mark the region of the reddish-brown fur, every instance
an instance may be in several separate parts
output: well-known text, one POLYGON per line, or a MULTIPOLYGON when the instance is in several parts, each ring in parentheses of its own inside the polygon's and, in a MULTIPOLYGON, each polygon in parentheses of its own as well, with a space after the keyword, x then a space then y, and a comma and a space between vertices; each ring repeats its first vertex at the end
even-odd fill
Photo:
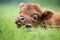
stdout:
POLYGON ((41 8, 39 4, 30 3, 24 4, 26 3, 20 3, 19 7, 20 9, 19 14, 20 12, 19 16, 22 16, 28 20, 25 21, 28 21, 23 23, 27 24, 31 24, 36 27, 38 25, 44 22, 48 23, 50 25, 58 25, 59 28, 60 24, 60 14, 59 14, 55 12, 50 11, 52 10, 47 10, 46 8, 46 10, 42 8, 41 8), (33 15, 37 16, 36 21, 33 17, 33 15))

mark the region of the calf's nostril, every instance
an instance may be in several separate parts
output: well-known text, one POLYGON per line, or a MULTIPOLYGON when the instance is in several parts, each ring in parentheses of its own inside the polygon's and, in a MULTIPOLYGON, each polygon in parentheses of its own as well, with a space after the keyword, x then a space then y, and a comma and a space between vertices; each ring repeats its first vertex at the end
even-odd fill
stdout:
POLYGON ((26 19, 23 17, 18 17, 19 20, 24 21, 26 19))
POLYGON ((24 18, 21 18, 21 20, 24 20, 24 18))

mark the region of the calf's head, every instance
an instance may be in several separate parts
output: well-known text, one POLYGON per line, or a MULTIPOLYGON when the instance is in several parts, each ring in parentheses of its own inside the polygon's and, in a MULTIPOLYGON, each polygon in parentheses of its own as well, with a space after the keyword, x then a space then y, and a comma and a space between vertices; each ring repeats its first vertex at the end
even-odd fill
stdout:
POLYGON ((28 4, 22 3, 20 3, 19 9, 20 7, 19 16, 16 20, 16 23, 18 28, 21 27, 21 24, 26 24, 27 29, 28 28, 32 27, 32 25, 35 27, 40 24, 43 20, 51 18, 51 17, 53 13, 52 12, 47 10, 43 12, 41 9, 42 8, 38 5, 40 4, 27 3, 28 4))

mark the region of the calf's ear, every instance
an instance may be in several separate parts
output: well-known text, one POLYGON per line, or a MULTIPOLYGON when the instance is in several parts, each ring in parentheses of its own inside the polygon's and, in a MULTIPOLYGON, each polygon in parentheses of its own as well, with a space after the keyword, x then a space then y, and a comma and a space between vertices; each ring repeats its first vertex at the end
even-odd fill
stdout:
POLYGON ((53 12, 48 10, 47 10, 43 12, 41 18, 41 20, 45 20, 49 19, 53 16, 53 12))

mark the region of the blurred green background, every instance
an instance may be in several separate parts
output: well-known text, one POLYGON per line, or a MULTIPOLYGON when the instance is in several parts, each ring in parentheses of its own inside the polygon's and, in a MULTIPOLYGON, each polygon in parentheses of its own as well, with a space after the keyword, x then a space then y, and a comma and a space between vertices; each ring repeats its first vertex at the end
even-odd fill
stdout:
POLYGON ((24 26, 21 27, 23 28, 17 29, 16 26, 15 21, 17 17, 19 14, 18 15, 19 9, 19 3, 23 2, 28 3, 26 2, 39 3, 43 9, 44 8, 45 8, 53 10, 56 12, 60 12, 60 0, 0 0, 0 40, 60 40, 60 30, 57 31, 56 29, 49 29, 39 28, 35 28, 32 30, 28 30, 24 28, 24 26))

